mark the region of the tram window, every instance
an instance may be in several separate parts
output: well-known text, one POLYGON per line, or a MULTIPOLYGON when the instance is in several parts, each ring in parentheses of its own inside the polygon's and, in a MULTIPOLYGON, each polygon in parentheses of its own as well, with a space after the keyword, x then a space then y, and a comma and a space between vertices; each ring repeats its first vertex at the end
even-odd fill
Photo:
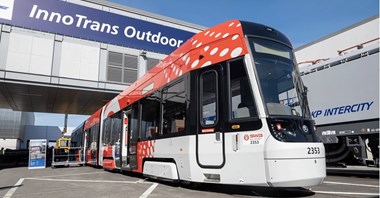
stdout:
POLYGON ((247 73, 245 69, 243 60, 241 59, 229 63, 230 93, 230 106, 231 118, 233 119, 246 118, 255 117, 257 113, 255 108, 251 89, 248 78, 247 73))
POLYGON ((86 137, 85 135, 86 143, 86 148, 90 148, 91 143, 92 141, 92 137, 93 135, 91 131, 91 127, 90 130, 89 128, 86 137))
POLYGON ((158 97, 157 98, 155 94, 149 96, 141 101, 142 109, 141 124, 141 128, 140 132, 143 133, 139 136, 142 138, 151 138, 156 136, 158 132, 159 126, 159 119, 160 101, 158 97))
POLYGON ((108 118, 104 120, 103 133, 102 137, 102 141, 103 145, 109 145, 111 142, 111 120, 112 122, 111 118, 108 118))
POLYGON ((185 127, 186 105, 185 82, 182 80, 164 89, 162 94, 163 102, 162 101, 163 109, 163 135, 168 134, 179 132, 185 132, 185 127))
POLYGON ((97 142, 99 138, 99 125, 101 124, 98 124, 96 125, 91 128, 93 133, 92 132, 93 136, 93 142, 97 142))
POLYGON ((120 143, 120 141, 121 137, 120 137, 122 129, 122 122, 120 113, 113 115, 112 118, 111 136, 111 144, 114 145, 118 142, 120 143))
POLYGON ((214 71, 210 71, 202 74, 200 79, 201 85, 201 99, 202 125, 205 126, 215 125, 217 121, 217 73, 214 71))
POLYGON ((90 135, 89 140, 90 138, 90 144, 88 144, 89 149, 91 147, 93 147, 95 150, 96 146, 96 142, 98 142, 99 132, 99 124, 96 125, 90 128, 89 135, 90 135))
POLYGON ((138 134, 138 116, 139 114, 138 109, 138 105, 133 105, 132 108, 132 114, 130 124, 130 138, 133 142, 137 141, 138 137, 139 137, 138 134))

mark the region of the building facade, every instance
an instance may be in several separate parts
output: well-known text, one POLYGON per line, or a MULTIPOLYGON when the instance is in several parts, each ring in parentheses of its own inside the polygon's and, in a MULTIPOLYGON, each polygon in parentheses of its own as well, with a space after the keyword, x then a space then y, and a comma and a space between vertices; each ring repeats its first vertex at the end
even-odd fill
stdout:
POLYGON ((8 108, 19 111, 82 114, 91 114, 121 91, 127 87, 194 34, 201 31, 203 27, 192 24, 103 1, 89 0, 82 1, 78 0, 55 0, 51 1, 35 0, 26 1, 20 0, 5 0, 0 2, 1 6, 0 15, 0 108, 8 108))
MULTIPOLYGON (((1 0, 0 5, 0 108, 4 108, 0 113, 0 146, 13 149, 26 148, 26 139, 32 139, 33 133, 24 134, 25 124, 34 125, 34 114, 21 112, 36 112, 59 113, 90 115, 130 85, 139 77, 143 75, 194 34, 204 29, 203 27, 193 24, 104 1, 94 0, 52 0, 48 1, 40 0, 1 0)), ((38 138, 43 133, 50 130, 46 128, 29 127, 30 131, 38 131, 38 138)))
POLYGON ((34 125, 34 113, 26 112, 22 112, 14 111, 10 109, 0 109, 0 148, 9 149, 20 149, 22 144, 24 143, 25 127, 29 125, 34 125))

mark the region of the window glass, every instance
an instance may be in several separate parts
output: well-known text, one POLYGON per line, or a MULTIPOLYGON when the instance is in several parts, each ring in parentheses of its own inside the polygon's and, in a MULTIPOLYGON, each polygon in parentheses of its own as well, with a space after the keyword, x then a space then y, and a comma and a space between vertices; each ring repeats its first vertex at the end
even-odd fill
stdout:
POLYGON ((185 132, 185 120, 187 103, 186 100, 185 86, 185 82, 182 80, 164 89, 162 94, 163 96, 163 103, 162 101, 163 109, 163 135, 167 134, 179 132, 185 132))
POLYGON ((156 136, 159 130, 159 117, 160 101, 158 97, 157 98, 155 94, 149 96, 141 101, 142 114, 141 119, 141 133, 140 137, 143 138, 151 138, 156 136))
POLYGON ((121 68, 109 67, 107 69, 107 80, 110 81, 121 82, 122 74, 122 70, 121 68))
POLYGON ((130 124, 132 125, 128 127, 130 127, 130 139, 134 140, 132 141, 137 141, 138 137, 139 137, 138 134, 138 107, 137 105, 133 105, 132 108, 132 114, 130 124))
POLYGON ((255 62, 255 66, 263 98, 267 112, 271 116, 296 116, 308 118, 310 114, 305 95, 302 94, 303 86, 294 60, 292 48, 281 43, 270 40, 255 38, 249 38, 250 44, 255 62))
POLYGON ((103 127, 102 141, 103 145, 109 145, 111 142, 111 120, 112 122, 111 118, 108 118, 104 120, 103 127))
POLYGON ((87 138, 88 138, 87 148, 92 149, 96 149, 97 147, 96 143, 97 143, 99 135, 99 124, 96 125, 90 128, 88 134, 87 138))
POLYGON ((66 140, 61 140, 60 142, 60 146, 63 147, 67 147, 68 145, 68 141, 66 140))
POLYGON ((92 142, 97 142, 99 137, 99 124, 96 125, 91 128, 92 139, 93 137, 92 142))
POLYGON ((123 57, 123 54, 114 52, 109 52, 108 61, 108 65, 118 66, 122 66, 123 60, 122 61, 123 57))
POLYGON ((133 55, 126 54, 108 51, 107 74, 107 81, 111 81, 116 82, 131 84, 137 80, 137 79, 138 57, 133 55))
POLYGON ((241 118, 247 118, 256 116, 256 110, 254 104, 251 88, 244 65, 244 63, 242 59, 235 61, 229 63, 230 92, 231 116, 232 119, 241 118))
POLYGON ((86 134, 88 135, 85 136, 86 140, 86 147, 87 149, 91 147, 90 146, 92 142, 92 137, 93 135, 90 131, 92 130, 90 129, 89 128, 87 133, 86 134))
POLYGON ((150 70, 160 62, 160 60, 151 58, 147 58, 147 71, 149 71, 150 70))
POLYGON ((120 143, 121 137, 121 126, 122 122, 120 117, 120 113, 113 115, 111 119, 112 120, 111 135, 111 144, 114 145, 118 142, 119 143, 120 143))
POLYGON ((137 70, 124 69, 123 82, 125 83, 129 83, 131 84, 137 80, 137 70))
POLYGON ((123 64, 125 68, 130 68, 137 69, 138 64, 138 60, 137 56, 134 56, 125 54, 124 57, 124 62, 123 64))
POLYGON ((202 125, 206 126, 208 125, 212 125, 216 124, 217 118, 217 74, 214 70, 209 72, 203 73, 201 76, 201 99, 202 125))

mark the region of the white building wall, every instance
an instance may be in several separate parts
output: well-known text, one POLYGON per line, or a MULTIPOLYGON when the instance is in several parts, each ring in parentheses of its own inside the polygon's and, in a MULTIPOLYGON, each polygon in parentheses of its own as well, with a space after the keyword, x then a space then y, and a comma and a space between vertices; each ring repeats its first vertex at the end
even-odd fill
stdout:
POLYGON ((0 109, 0 148, 2 147, 5 149, 19 149, 20 145, 23 140, 25 131, 25 125, 34 125, 35 120, 34 115, 33 113, 28 112, 24 112, 14 111, 10 109, 0 109))
POLYGON ((81 41, 78 39, 69 38, 65 38, 62 44, 60 64, 60 69, 59 76, 61 77, 74 78, 78 79, 87 80, 98 81, 99 77, 99 70, 100 48, 100 43, 81 41))
MULTIPOLYGON (((338 50, 343 50, 349 48, 353 46, 358 45, 373 39, 379 38, 379 16, 375 16, 351 26, 338 32, 309 44, 307 44, 296 49, 295 48, 295 53, 298 63, 306 61, 331 58, 339 56, 338 50)), ((378 39, 377 41, 370 44, 378 43, 378 39)))
POLYGON ((52 54, 54 42, 51 35, 47 34, 47 37, 45 34, 37 33, 36 32, 13 27, 11 34, 10 32, 8 51, 5 69, 11 71, 23 72, 28 73, 46 75, 51 75, 51 67, 53 54, 52 54))

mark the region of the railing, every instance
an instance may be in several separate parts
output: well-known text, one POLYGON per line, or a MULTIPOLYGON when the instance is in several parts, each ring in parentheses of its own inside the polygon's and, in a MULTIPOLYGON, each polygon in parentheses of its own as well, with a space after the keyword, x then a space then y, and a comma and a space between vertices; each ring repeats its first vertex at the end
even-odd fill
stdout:
POLYGON ((341 55, 342 55, 342 53, 352 49, 362 49, 364 45, 365 45, 372 42, 379 40, 379 38, 375 38, 375 39, 370 40, 359 44, 357 45, 352 46, 348 48, 341 50, 337 50, 338 54, 341 55))
POLYGON ((85 164, 85 157, 84 148, 82 147, 72 147, 68 148, 53 148, 52 155, 52 162, 51 167, 53 168, 57 166, 64 166, 77 165, 81 165, 85 164))

